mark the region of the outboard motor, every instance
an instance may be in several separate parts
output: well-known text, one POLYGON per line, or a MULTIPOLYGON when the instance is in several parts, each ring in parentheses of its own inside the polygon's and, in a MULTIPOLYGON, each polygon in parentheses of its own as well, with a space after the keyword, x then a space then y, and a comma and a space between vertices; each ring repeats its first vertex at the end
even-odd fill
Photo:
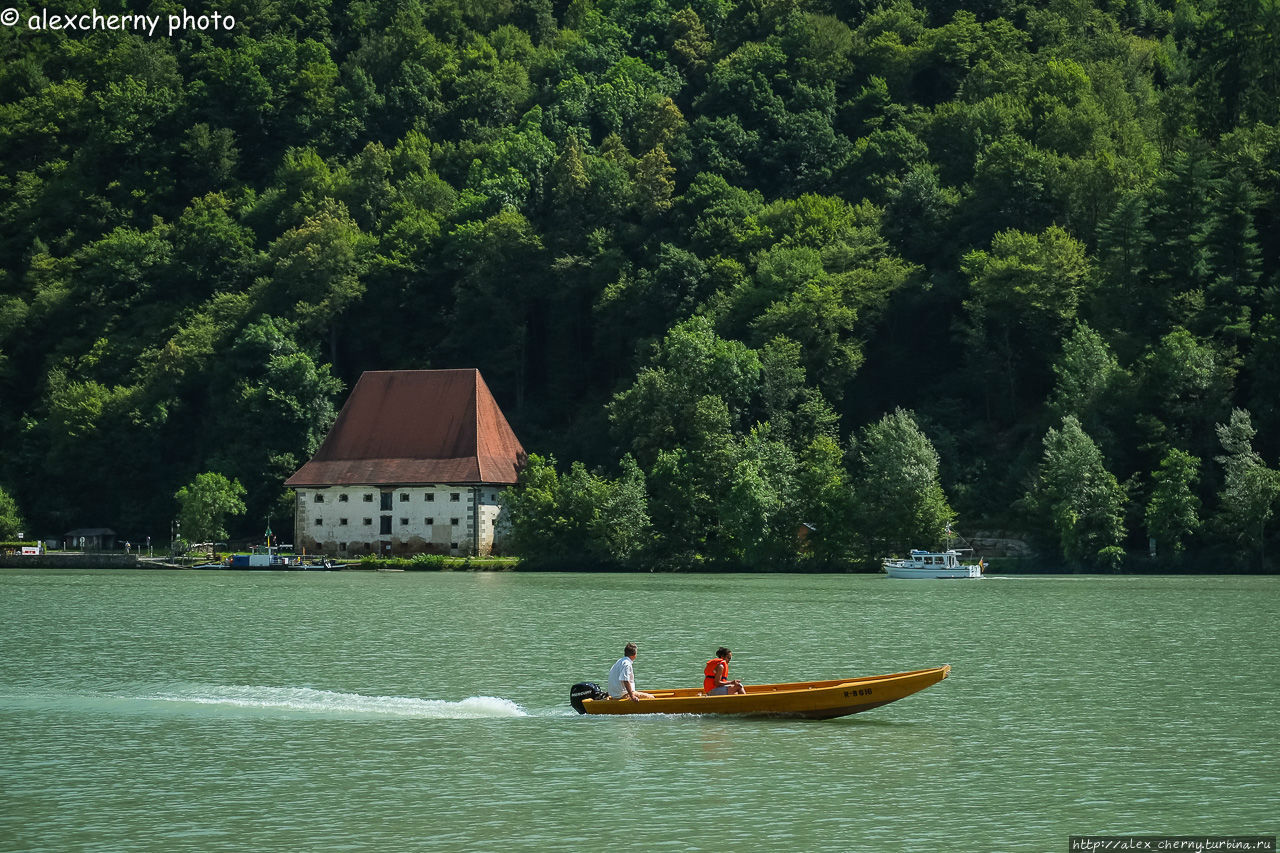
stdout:
POLYGON ((570 692, 570 705, 580 714, 585 714, 583 703, 585 699, 602 700, 611 698, 609 694, 601 689, 596 683, 584 682, 573 685, 570 692))

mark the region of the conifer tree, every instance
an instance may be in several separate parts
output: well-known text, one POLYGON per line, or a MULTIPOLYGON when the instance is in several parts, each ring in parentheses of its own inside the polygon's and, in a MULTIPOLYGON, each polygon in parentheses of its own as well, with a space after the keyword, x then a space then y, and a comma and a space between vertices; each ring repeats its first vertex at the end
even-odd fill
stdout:
POLYGON ((1206 321, 1202 331, 1225 336, 1235 341, 1245 341, 1251 333, 1251 314, 1256 302, 1257 286, 1261 276, 1261 256, 1254 216, 1258 201, 1258 194, 1245 179, 1225 180, 1214 204, 1214 212, 1206 238, 1209 272, 1209 284, 1206 296, 1206 321))
POLYGON ((1151 237, 1147 263, 1155 300, 1148 321, 1148 331, 1163 332, 1172 324, 1185 324, 1194 317, 1210 279, 1209 235, 1213 227, 1214 208, 1213 199, 1219 185, 1217 168, 1202 145, 1194 145, 1188 151, 1175 153, 1168 163, 1168 170, 1156 184, 1149 223, 1151 237))
POLYGON ((1098 269, 1101 285, 1099 294, 1104 316, 1112 327, 1132 332, 1141 329, 1155 307, 1152 291, 1146 284, 1148 257, 1152 237, 1149 228, 1149 212, 1146 199, 1138 191, 1123 195, 1111 212, 1099 225, 1097 254, 1099 261, 1098 269))

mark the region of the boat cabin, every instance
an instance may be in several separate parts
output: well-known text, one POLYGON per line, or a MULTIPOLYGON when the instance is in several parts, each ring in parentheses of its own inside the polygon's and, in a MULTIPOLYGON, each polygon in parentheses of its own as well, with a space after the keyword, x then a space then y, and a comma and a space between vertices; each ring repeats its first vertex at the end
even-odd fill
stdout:
POLYGON ((928 552, 920 550, 911 550, 909 559, 903 562, 908 566, 926 568, 954 568, 959 566, 959 553, 953 549, 946 552, 928 552))

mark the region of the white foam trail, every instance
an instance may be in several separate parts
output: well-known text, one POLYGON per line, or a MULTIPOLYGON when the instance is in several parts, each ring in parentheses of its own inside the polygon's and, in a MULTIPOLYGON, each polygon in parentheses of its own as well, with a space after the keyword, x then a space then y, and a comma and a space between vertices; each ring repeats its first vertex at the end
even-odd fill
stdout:
POLYGON ((201 686, 185 691, 142 697, 148 700, 230 708, 339 715, 352 714, 447 719, 517 717, 528 715, 521 707, 510 700, 498 697, 476 696, 457 701, 435 700, 394 696, 371 696, 298 687, 283 688, 258 686, 201 686))

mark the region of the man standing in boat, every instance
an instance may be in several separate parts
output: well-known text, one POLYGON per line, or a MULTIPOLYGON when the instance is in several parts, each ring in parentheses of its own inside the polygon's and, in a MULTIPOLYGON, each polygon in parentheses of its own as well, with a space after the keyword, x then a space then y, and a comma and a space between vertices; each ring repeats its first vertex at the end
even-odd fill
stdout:
POLYGON ((704 672, 704 695, 711 696, 737 694, 746 694, 745 687, 737 680, 730 681, 727 676, 729 663, 732 657, 732 652, 726 647, 721 647, 717 650, 715 658, 707 662, 704 672))
POLYGON ((628 642, 624 649, 624 656, 617 661, 610 670, 608 680, 608 692, 614 698, 620 699, 624 698, 635 701, 654 698, 651 694, 635 690, 635 683, 633 671, 633 662, 637 653, 637 645, 633 642, 628 642))

